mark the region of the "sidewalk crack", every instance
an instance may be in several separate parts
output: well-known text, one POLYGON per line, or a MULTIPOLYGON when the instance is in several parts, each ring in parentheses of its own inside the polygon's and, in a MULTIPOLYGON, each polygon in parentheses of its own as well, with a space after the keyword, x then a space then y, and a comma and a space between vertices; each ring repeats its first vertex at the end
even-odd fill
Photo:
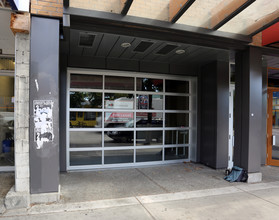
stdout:
POLYGON ((143 172, 137 168, 135 169, 139 172, 152 182, 160 188, 167 193, 172 193, 164 187, 159 184, 156 182, 151 178, 143 172))

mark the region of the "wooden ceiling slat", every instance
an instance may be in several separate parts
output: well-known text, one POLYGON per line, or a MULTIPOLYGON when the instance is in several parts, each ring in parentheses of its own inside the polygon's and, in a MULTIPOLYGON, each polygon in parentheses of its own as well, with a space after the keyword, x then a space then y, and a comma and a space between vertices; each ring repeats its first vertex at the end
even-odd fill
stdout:
POLYGON ((254 2, 256 1, 254 0, 224 0, 216 7, 212 10, 211 15, 212 13, 211 22, 211 27, 208 28, 215 30, 217 30, 218 29, 225 24, 234 17, 250 5, 254 2))
POLYGON ((273 12, 267 15, 260 19, 252 25, 251 26, 247 28, 247 32, 249 36, 253 36, 260 32, 261 32, 266 29, 278 22, 279 22, 279 9, 278 9, 273 12))
POLYGON ((185 12, 195 1, 196 0, 170 0, 169 7, 169 21, 172 21, 170 22, 175 23, 185 12))

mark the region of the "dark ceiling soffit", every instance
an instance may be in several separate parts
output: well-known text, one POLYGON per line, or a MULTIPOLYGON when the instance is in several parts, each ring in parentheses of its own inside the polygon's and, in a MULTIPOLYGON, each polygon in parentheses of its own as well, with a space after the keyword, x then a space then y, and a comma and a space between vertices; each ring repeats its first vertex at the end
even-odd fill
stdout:
POLYGON ((125 1, 124 6, 121 12, 122 15, 127 15, 128 12, 133 2, 133 0, 126 0, 126 3, 125 1))
POLYGON ((248 0, 247 2, 242 5, 236 10, 234 11, 221 21, 212 28, 213 30, 217 30, 233 18, 241 12, 246 8, 252 4, 252 3, 256 1, 254 0, 248 0))
POLYGON ((276 23, 279 22, 279 17, 274 20, 268 23, 262 27, 256 30, 250 34, 248 35, 251 37, 252 37, 257 34, 263 31, 276 23))
POLYGON ((139 37, 155 39, 168 41, 194 44, 202 46, 207 46, 225 49, 244 49, 248 44, 252 42, 252 38, 248 36, 218 31, 213 31, 208 29, 179 24, 173 24, 169 22, 150 19, 118 14, 73 8, 69 7, 70 8, 64 8, 64 14, 70 15, 70 20, 71 24, 70 28, 80 30, 94 31, 117 34, 124 35, 130 35, 139 37))
POLYGON ((262 55, 266 55, 271 56, 279 57, 279 49, 267 47, 265 46, 261 47, 257 46, 252 46, 250 47, 258 48, 260 51, 261 49, 262 55))
POLYGON ((190 6, 196 1, 194 0, 190 0, 186 2, 177 13, 171 20, 172 23, 175 23, 185 12, 189 7, 190 9, 190 6))
POLYGON ((69 6, 69 0, 63 0, 63 6, 66 8, 70 7, 69 6))

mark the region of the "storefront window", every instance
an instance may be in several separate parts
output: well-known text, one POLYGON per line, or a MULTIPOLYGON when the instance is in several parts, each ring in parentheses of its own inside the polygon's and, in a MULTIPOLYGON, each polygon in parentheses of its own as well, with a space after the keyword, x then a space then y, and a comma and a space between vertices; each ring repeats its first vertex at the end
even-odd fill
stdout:
POLYGON ((0 167, 3 166, 13 166, 14 164, 14 77, 6 76, 0 76, 0 144, 1 142, 0 151, 0 167))

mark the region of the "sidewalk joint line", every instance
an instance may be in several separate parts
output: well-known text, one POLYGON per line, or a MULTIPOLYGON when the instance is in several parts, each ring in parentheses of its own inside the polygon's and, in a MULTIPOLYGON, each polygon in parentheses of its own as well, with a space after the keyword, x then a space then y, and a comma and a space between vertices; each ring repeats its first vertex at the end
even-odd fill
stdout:
POLYGON ((151 213, 144 205, 144 203, 143 205, 137 197, 135 197, 136 199, 139 203, 147 212, 152 218, 152 219, 156 220, 156 219, 151 213))
POLYGON ((139 172, 152 182, 160 188, 167 193, 171 193, 171 192, 156 182, 151 178, 143 172, 137 168, 135 169, 139 172))

